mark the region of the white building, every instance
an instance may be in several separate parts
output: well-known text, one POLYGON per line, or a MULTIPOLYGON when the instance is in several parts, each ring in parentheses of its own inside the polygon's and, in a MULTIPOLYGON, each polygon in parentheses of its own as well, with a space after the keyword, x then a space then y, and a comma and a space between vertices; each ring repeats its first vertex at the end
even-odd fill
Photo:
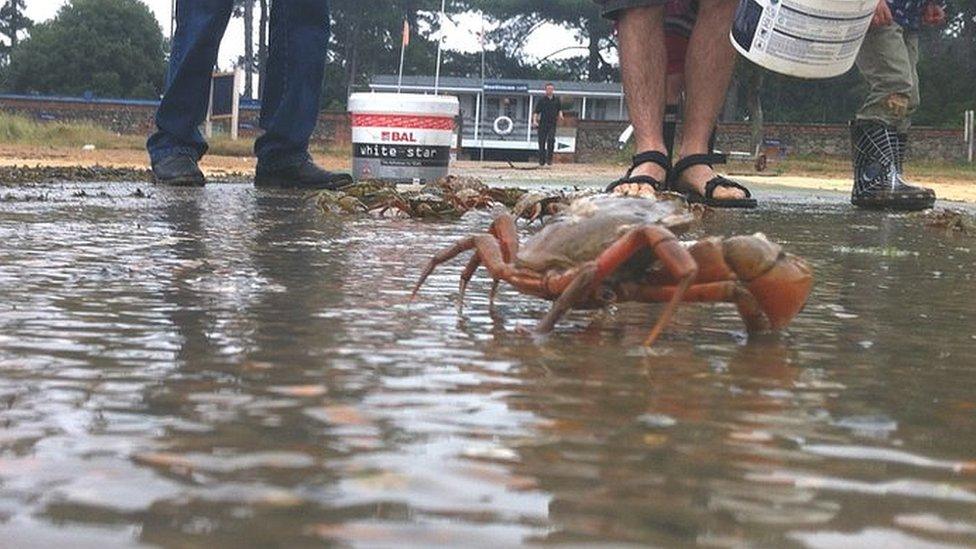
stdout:
MULTIPOLYGON (((442 77, 440 81, 440 93, 458 96, 462 117, 462 147, 469 152, 475 150, 536 152, 538 146, 536 133, 531 127, 531 115, 537 98, 544 95, 546 80, 481 80, 477 78, 442 77)), ((555 81, 556 94, 562 101, 566 115, 582 120, 628 120, 628 115, 621 86, 617 83, 600 83, 555 81)), ((564 125, 557 130, 556 153, 574 153, 576 149, 576 125, 564 125)), ((406 93, 434 93, 434 77, 404 76, 401 90, 406 93)), ((397 75, 378 75, 370 81, 370 90, 376 92, 397 91, 397 75)))

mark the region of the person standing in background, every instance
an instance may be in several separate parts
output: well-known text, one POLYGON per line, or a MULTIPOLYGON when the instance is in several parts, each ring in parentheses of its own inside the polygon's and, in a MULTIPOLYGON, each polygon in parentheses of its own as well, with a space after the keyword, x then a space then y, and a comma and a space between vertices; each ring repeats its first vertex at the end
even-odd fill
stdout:
MULTIPOLYGON (((276 0, 271 3, 269 60, 264 77, 260 126, 265 132, 254 144, 258 160, 254 186, 283 188, 332 189, 352 182, 351 175, 328 172, 315 165, 308 151, 309 142, 317 121, 330 31, 330 10, 328 0, 276 0)), ((212 75, 220 44, 233 10, 235 0, 178 0, 176 4, 177 27, 172 46, 166 90, 156 115, 157 132, 149 138, 147 145, 155 181, 159 184, 178 186, 202 186, 207 182, 197 163, 209 148, 199 129, 207 114, 212 75)))
POLYGON ((555 85, 548 82, 545 87, 545 96, 538 100, 534 109, 533 118, 533 126, 537 127, 539 144, 539 165, 552 165, 554 156, 556 131, 557 125, 564 117, 561 101, 555 94, 555 85))
POLYGON ((869 86, 869 93, 851 124, 852 156, 854 179, 851 201, 854 206, 877 209, 920 210, 933 207, 936 197, 931 189, 909 184, 903 180, 903 168, 908 146, 908 130, 911 124, 911 116, 918 108, 920 100, 917 66, 919 57, 919 32, 922 25, 939 26, 946 22, 945 9, 939 0, 879 0, 872 23, 856 60, 856 65, 869 86))

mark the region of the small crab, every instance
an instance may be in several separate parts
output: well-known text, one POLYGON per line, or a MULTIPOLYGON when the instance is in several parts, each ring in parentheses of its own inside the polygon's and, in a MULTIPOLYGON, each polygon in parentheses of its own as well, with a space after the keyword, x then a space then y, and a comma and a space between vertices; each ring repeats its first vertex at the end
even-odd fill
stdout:
POLYGON ((530 222, 558 214, 576 200, 598 194, 597 190, 574 190, 563 190, 552 192, 531 191, 523 194, 512 208, 512 213, 516 218, 525 219, 530 222))
POLYGON ((448 175, 431 184, 440 188, 449 193, 456 193, 460 191, 473 191, 482 194, 488 193, 489 187, 483 183, 480 179, 466 176, 448 175))
POLYGON ((529 192, 526 189, 517 187, 493 187, 488 190, 488 194, 494 201, 503 205, 508 208, 514 208, 520 199, 529 192))
POLYGON ((364 203, 354 196, 345 193, 341 191, 322 190, 316 192, 310 197, 321 210, 330 215, 357 214, 367 213, 369 209, 364 203))
POLYGON ((465 211, 458 208, 451 198, 443 193, 433 189, 419 191, 399 193, 387 203, 381 213, 389 209, 395 210, 411 218, 428 219, 448 219, 460 217, 465 211))
POLYGON ((490 194, 490 188, 479 179, 471 177, 449 175, 437 181, 423 187, 420 191, 441 195, 454 204, 457 209, 463 212, 474 209, 487 209, 494 205, 494 201, 490 194))

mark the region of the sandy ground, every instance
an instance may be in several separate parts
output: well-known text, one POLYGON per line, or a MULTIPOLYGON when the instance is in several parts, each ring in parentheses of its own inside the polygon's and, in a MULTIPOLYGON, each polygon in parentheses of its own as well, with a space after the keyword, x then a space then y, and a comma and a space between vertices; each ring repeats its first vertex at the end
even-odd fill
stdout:
MULTIPOLYGON (((522 183, 564 181, 567 185, 575 184, 608 182, 622 175, 625 167, 612 164, 563 164, 542 168, 529 163, 485 162, 460 161, 455 166, 456 171, 483 179, 487 183, 518 182, 522 183)), ((10 145, 0 145, 0 166, 104 166, 126 168, 146 168, 148 160, 144 151, 122 149, 86 151, 72 149, 10 145)), ((737 179, 749 183, 751 188, 779 187, 840 192, 850 192, 850 175, 839 170, 822 174, 759 174, 745 172, 746 165, 731 164, 728 169, 737 179)), ((976 202, 976 180, 953 178, 914 177, 913 181, 932 187, 941 200, 976 202)), ((201 164, 208 176, 215 177, 254 173, 255 159, 251 157, 207 156, 201 164)), ((317 161, 331 168, 348 170, 350 166, 349 156, 332 154, 315 154, 317 161)))

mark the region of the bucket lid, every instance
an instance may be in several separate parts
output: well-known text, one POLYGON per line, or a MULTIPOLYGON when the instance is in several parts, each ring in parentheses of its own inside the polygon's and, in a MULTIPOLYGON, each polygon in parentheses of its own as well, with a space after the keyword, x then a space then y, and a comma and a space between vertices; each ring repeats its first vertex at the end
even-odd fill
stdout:
POLYGON ((437 116, 454 117, 458 115, 460 107, 457 97, 446 95, 435 95, 396 93, 353 93, 349 99, 349 111, 353 113, 432 115, 437 116))

